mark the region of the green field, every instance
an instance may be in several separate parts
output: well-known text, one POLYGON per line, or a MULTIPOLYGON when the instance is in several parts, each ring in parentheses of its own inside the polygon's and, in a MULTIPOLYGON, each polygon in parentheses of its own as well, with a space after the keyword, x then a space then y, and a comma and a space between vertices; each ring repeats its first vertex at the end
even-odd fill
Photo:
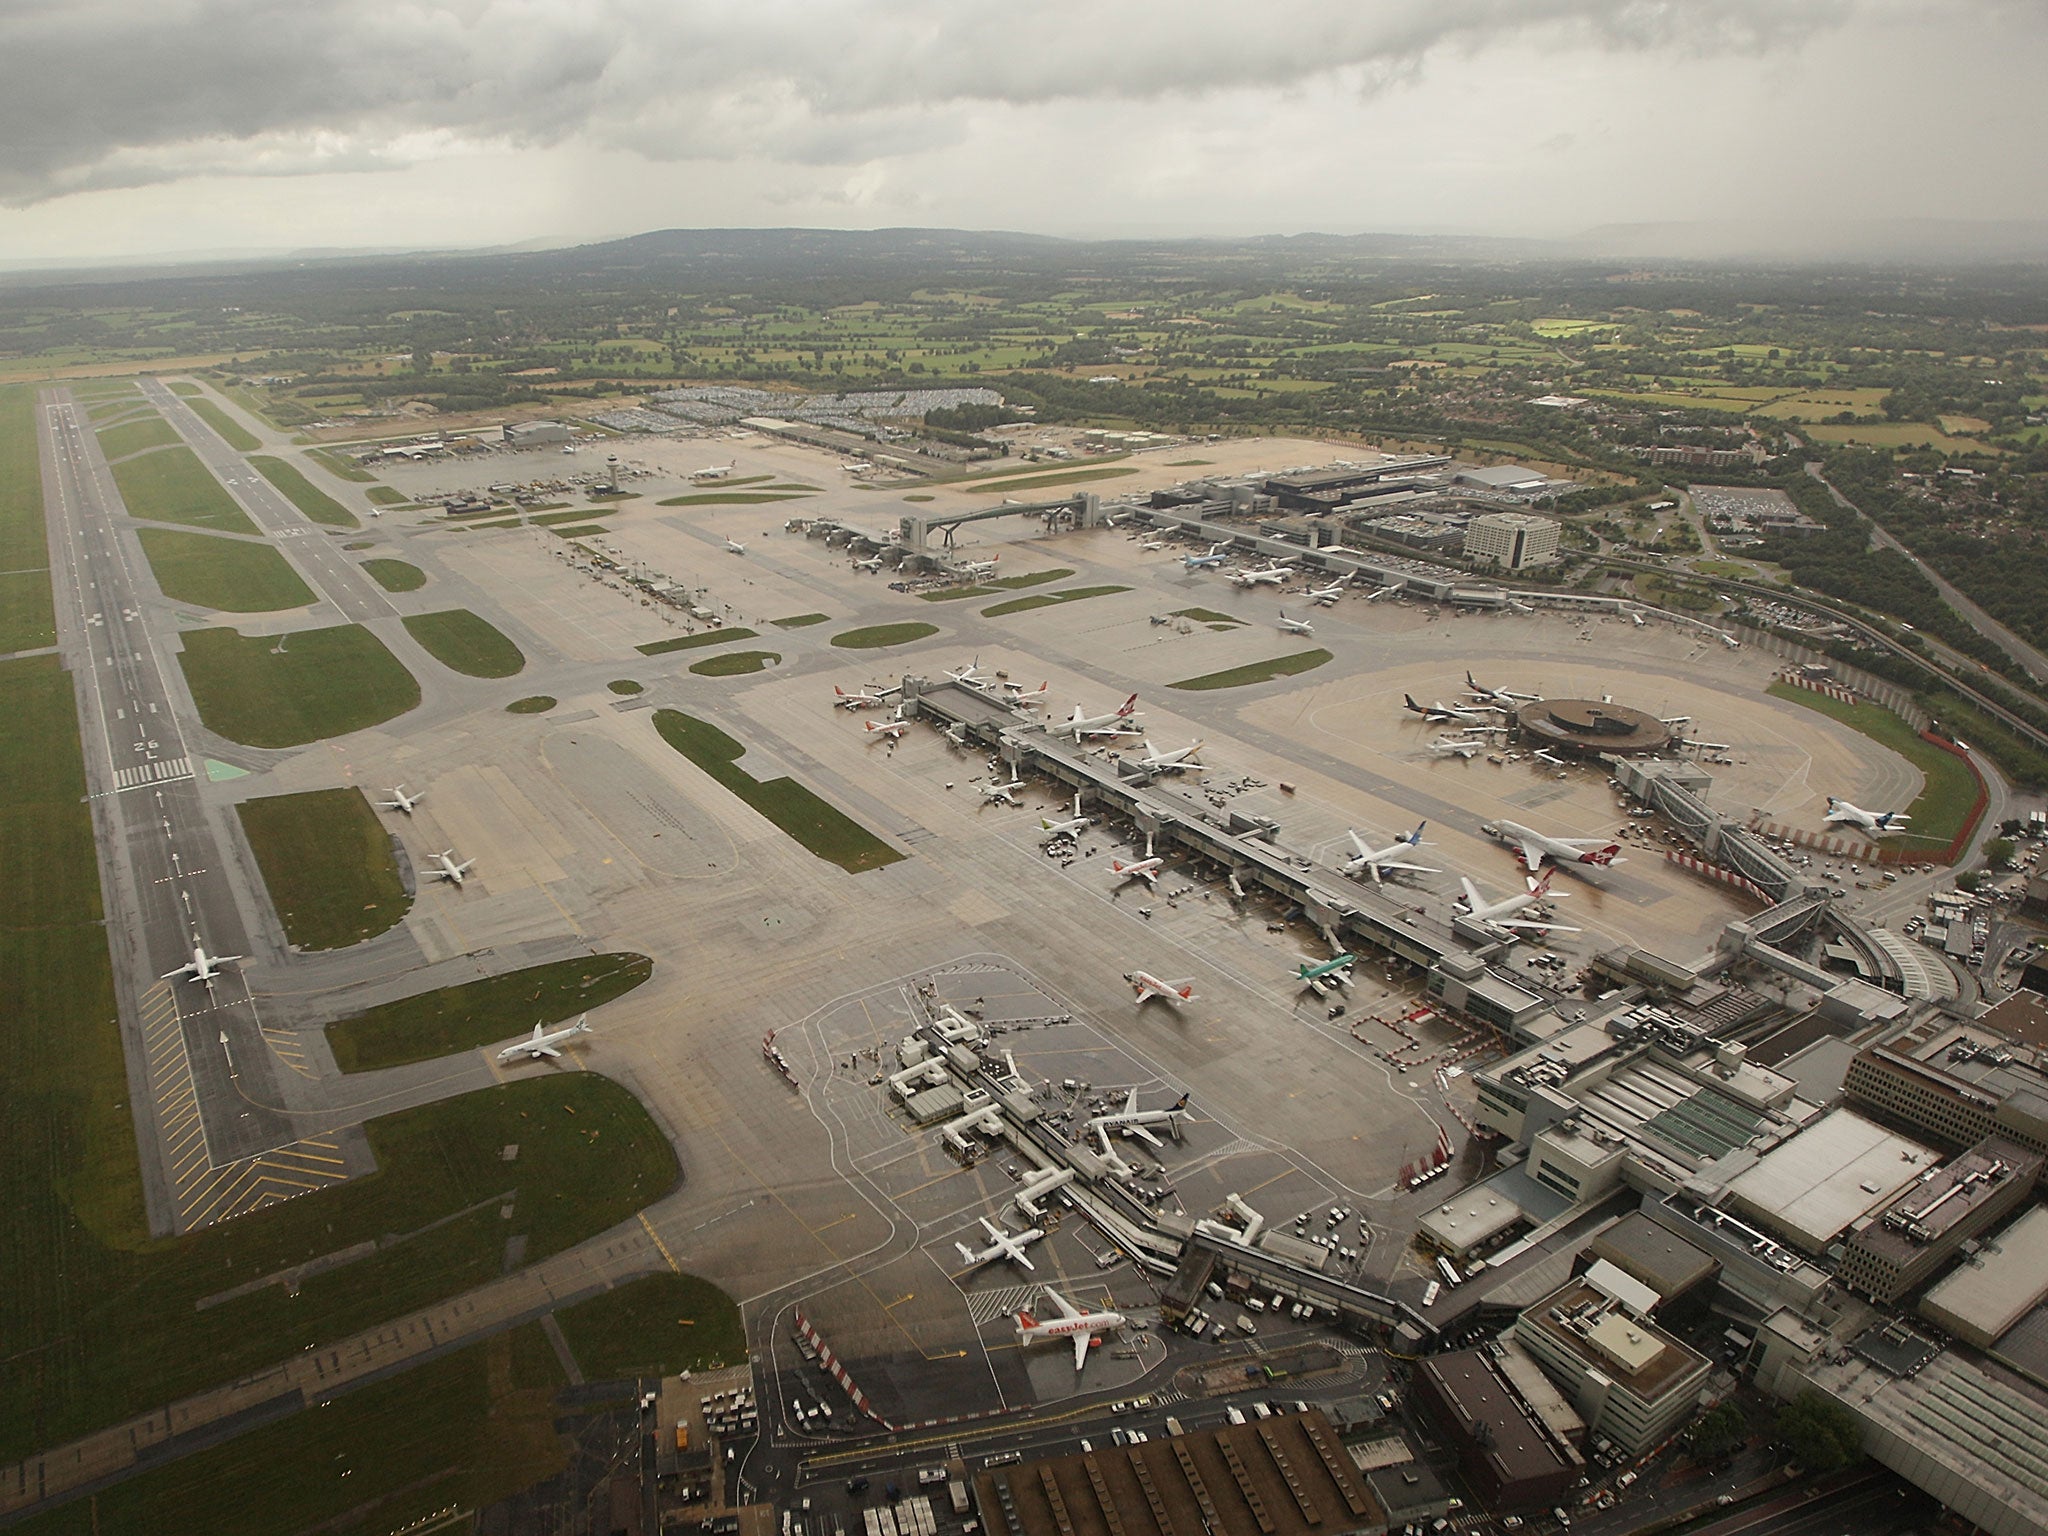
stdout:
POLYGON ((283 637, 244 636, 229 627, 186 632, 180 663, 204 724, 229 740, 260 747, 296 746, 380 724, 419 705, 419 684, 374 634, 358 624, 295 632, 283 637))
POLYGON ((807 627, 828 621, 830 617, 826 613, 814 612, 772 620, 771 625, 787 630, 807 627))
POLYGON ((666 1376, 738 1363, 747 1354, 739 1307, 712 1283, 687 1275, 664 1273, 636 1279, 602 1295, 556 1312, 556 1319, 581 1370, 592 1380, 666 1376))
POLYGON ((655 711, 654 725, 665 741, 704 772, 815 855, 853 874, 884 866, 905 857, 817 795, 788 776, 760 782, 738 764, 746 749, 736 740, 714 726, 676 710, 655 711))
POLYGON ((378 484, 369 487, 365 493, 370 501, 376 505, 387 507, 407 504, 408 500, 405 494, 389 486, 378 484))
POLYGON ((359 519, 344 506, 312 483, 295 465, 270 456, 256 455, 247 460, 307 518, 322 525, 353 530, 361 526, 359 519))
POLYGON ((395 859, 391 836, 361 789, 349 788, 271 796, 243 802, 235 808, 288 941, 302 951, 344 948, 386 931, 402 919, 411 906, 395 859))
POLYGON ((357 483, 373 482, 376 476, 343 454, 326 449, 312 449, 308 455, 340 478, 357 483))
POLYGON ((656 505, 668 507, 727 505, 750 505, 779 502, 803 498, 801 493, 751 492, 711 492, 677 496, 660 500, 656 505))
POLYGON ((111 465, 111 471, 129 514, 142 519, 188 524, 223 532, 257 534, 259 530, 190 449, 182 446, 152 452, 111 465))
POLYGON ((634 696, 644 692, 644 685, 635 680, 629 679, 618 679, 607 683, 608 690, 617 695, 626 696, 634 696))
POLYGON ((174 601, 235 613, 265 613, 309 606, 318 599, 276 548, 269 544, 169 529, 145 528, 138 531, 139 540, 163 593, 174 601))
POLYGON ((553 696, 537 695, 516 700, 506 706, 506 712, 521 714, 537 714, 544 713, 555 707, 557 701, 553 696))
POLYGON ((908 643, 939 633, 938 626, 920 622, 901 622, 890 624, 865 627, 846 631, 832 637, 831 643, 834 647, 853 649, 879 649, 908 643))
POLYGON ((721 677, 757 673, 781 662, 780 653, 756 650, 738 652, 722 653, 691 664, 688 670, 697 675, 721 677))
POLYGON ((152 414, 99 429, 96 434, 105 457, 110 461, 151 448, 175 446, 182 441, 171 424, 159 416, 152 414))
MULTIPOLYGON (((573 531, 562 527, 604 514, 587 506, 565 510, 539 511, 525 519, 533 526, 560 529, 566 534, 573 531)), ((479 524, 472 526, 486 526, 479 524)))
POLYGON ((400 1530, 450 1507, 478 1508, 510 1496, 565 1468, 568 1452, 554 1428, 556 1392, 567 1383, 539 1323, 529 1323, 167 1464, 12 1528, 26 1536, 271 1536, 284 1532, 380 1533, 400 1530))
POLYGON ((411 996, 331 1023, 325 1029, 337 1066, 345 1073, 369 1071, 462 1052, 528 1032, 534 1023, 551 1024, 599 1007, 640 985, 651 974, 652 960, 638 954, 610 953, 548 963, 411 996))
POLYGON ((37 446, 34 390, 28 386, 0 389, 0 655, 55 644, 54 612, 37 446))
POLYGON ((940 602, 994 595, 999 592, 1020 590, 1064 579, 1075 574, 1071 568, 1055 568, 1005 578, 989 579, 972 585, 919 594, 922 601, 940 602))
POLYGON ((1195 621, 1222 627, 1238 626, 1246 622, 1234 616, 1212 609, 1198 606, 1174 611, 1171 616, 1188 618, 1195 621))
POLYGON ((636 646, 636 650, 645 655, 656 655, 741 640, 756 638, 757 632, 745 627, 728 627, 679 636, 636 646))
POLYGON ((198 396, 202 394, 201 386, 189 380, 172 381, 168 386, 173 393, 188 398, 198 396))
POLYGON ((965 484, 960 488, 975 494, 1025 492, 1064 485, 1129 476, 1138 473, 1137 468, 1124 466, 1107 466, 1095 468, 1082 468, 1055 473, 965 484))
POLYGON ((201 397, 187 400, 188 406, 232 447, 239 452, 248 453, 260 447, 260 440, 232 418, 215 402, 201 397))
POLYGON ((1307 671, 1331 661, 1333 655, 1325 649, 1316 648, 1216 672, 1169 684, 1171 688, 1184 691, 1209 691, 1261 683, 1307 671))
MULTIPOLYGON (((600 524, 579 524, 574 526, 552 528, 548 530, 559 538, 572 539, 604 534, 607 530, 605 526, 600 524)), ((472 525, 479 528, 510 527, 518 526, 517 521, 501 523, 491 523, 472 525)))
POLYGON ((1906 758, 1924 774, 1923 790, 1907 808, 1913 831, 1886 837, 1885 846, 1929 850, 1943 849, 1960 833, 1976 800, 1978 785, 1967 764, 1953 754, 1922 739, 1904 719, 1873 703, 1846 703, 1833 697, 1783 683, 1772 683, 1766 691, 1772 696, 1798 704, 1831 717, 1906 758))
POLYGON ((426 584, 426 574, 418 567, 408 562, 389 558, 376 558, 362 561, 362 569, 386 591, 402 593, 417 590, 426 584))
POLYGON ((1038 594, 1009 600, 981 610, 982 616, 988 618, 1000 617, 1049 606, 1056 606, 1095 597, 1130 591, 1128 586, 1110 584, 1066 589, 1047 594, 1038 594))
POLYGON ((401 622, 416 641, 446 667, 469 676, 494 679, 514 675, 525 667, 525 657, 511 640, 482 617, 467 610, 456 609, 403 617, 401 622))

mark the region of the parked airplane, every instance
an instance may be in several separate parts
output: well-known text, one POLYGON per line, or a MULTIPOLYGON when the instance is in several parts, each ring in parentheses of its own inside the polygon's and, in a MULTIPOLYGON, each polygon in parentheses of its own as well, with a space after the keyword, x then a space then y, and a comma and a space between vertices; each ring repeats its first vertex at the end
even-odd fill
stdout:
POLYGON ((1048 723, 1046 729, 1051 736, 1071 736, 1078 742, 1083 736, 1141 734, 1132 723, 1139 718, 1134 709, 1139 695, 1132 693, 1114 713, 1090 717, 1085 716, 1078 704, 1067 721, 1048 723))
POLYGON ((459 886, 474 863, 474 859, 457 864, 452 860, 452 849, 435 855, 426 872, 434 878, 447 880, 459 886))
POLYGON ((1523 702, 1540 702, 1542 695, 1503 689, 1488 688, 1478 683, 1469 669, 1466 674, 1467 685, 1474 698, 1482 702, 1501 705, 1510 705, 1523 702))
POLYGON ((1001 685, 1009 697, 1009 702, 1020 707, 1029 708, 1039 707, 1049 695, 1049 680, 1045 680, 1035 689, 1026 689, 1019 683, 1004 681, 1001 685))
POLYGON ((1147 858, 1128 863, 1112 858, 1112 871, 1119 879, 1119 883, 1134 878, 1142 879, 1150 886, 1156 887, 1157 877, 1163 865, 1163 857, 1148 855, 1147 858))
POLYGON ((901 688, 889 688, 876 691, 863 690, 850 694, 835 685, 834 689, 836 706, 852 710, 882 707, 901 688))
POLYGON ((1383 872, 1392 870, 1421 873, 1439 873, 1440 869, 1400 862, 1398 855, 1422 845, 1422 833, 1427 824, 1420 821, 1414 831, 1399 838, 1385 848, 1375 849, 1367 845, 1354 830, 1347 829, 1347 835, 1356 851, 1353 857, 1344 861, 1343 870, 1347 875, 1368 874, 1376 885, 1381 883, 1383 872))
POLYGON ((1427 749, 1435 756, 1454 756, 1468 760, 1484 748, 1485 743, 1464 738, 1440 737, 1425 744, 1427 749))
POLYGON ((202 944, 195 943, 191 962, 163 975, 162 979, 171 979, 189 975, 192 980, 204 983, 210 986, 215 977, 221 974, 219 967, 228 962, 242 960, 242 955, 206 955, 202 944))
POLYGON ((979 690, 984 690, 997 681, 993 676, 983 676, 978 672, 978 657, 975 662, 958 669, 947 669, 946 674, 949 680, 979 690))
POLYGON ((1139 547, 1142 551, 1151 552, 1161 550, 1167 547, 1165 541, 1153 539, 1142 541, 1139 547))
POLYGON ((1004 784, 992 784, 981 786, 979 791, 984 803, 999 803, 1014 807, 1020 803, 1014 797, 1013 792, 1023 787, 1023 780, 1017 779, 1004 784))
POLYGON ((989 1246, 978 1251, 972 1250, 964 1243, 956 1241, 955 1246, 966 1266, 977 1266, 1005 1257, 1031 1272, 1035 1268, 1023 1251, 1029 1244, 1044 1237, 1044 1230, 1034 1227, 1013 1234, 984 1217, 978 1219, 989 1239, 989 1246))
POLYGON ((1532 875, 1547 861, 1603 867, 1626 861, 1619 857, 1621 844, 1602 838, 1561 838, 1541 833, 1511 821, 1503 820, 1482 825, 1481 830, 1516 849, 1518 860, 1532 875))
POLYGON ((1630 617, 1634 625, 1639 628, 1647 627, 1647 622, 1643 615, 1637 611, 1631 611, 1630 617))
POLYGON ((882 564, 882 556, 878 554, 864 559, 857 559, 852 562, 852 567, 857 570, 872 572, 878 571, 882 564))
POLYGON ((1146 755, 1134 761, 1134 765, 1152 775, 1190 771, 1203 771, 1204 766, 1196 759, 1204 743, 1200 739, 1185 747, 1162 753, 1158 752, 1149 740, 1146 744, 1146 755))
POLYGON ((1201 555, 1189 554, 1182 557, 1184 566, 1190 570, 1214 567, 1223 564, 1227 557, 1228 543, 1219 543, 1212 545, 1206 553, 1201 555))
POLYGON ((1262 584, 1279 585, 1294 574, 1294 568, 1290 565, 1275 563, 1262 568, 1242 570, 1232 575, 1231 581, 1234 586, 1247 589, 1262 584))
POLYGON ((959 568, 962 574, 971 579, 979 579, 993 576, 997 571, 1000 553, 987 561, 963 562, 959 568))
POLYGON ((1544 920, 1520 919, 1514 916, 1560 894, 1550 891, 1551 872, 1546 871, 1541 878, 1530 882, 1527 892, 1489 903, 1483 900, 1475 885, 1467 878, 1460 877, 1465 894, 1461 900, 1465 916, 1500 929, 1526 929, 1544 931, 1578 932, 1575 928, 1544 920))
POLYGON ((1825 823, 1853 825, 1874 836, 1881 836, 1897 829, 1910 820, 1910 816, 1895 811, 1877 812, 1866 811, 1845 800, 1828 796, 1828 809, 1824 817, 1825 823))
POLYGON ((1095 1133, 1104 1138, 1105 1146, 1107 1133, 1113 1130, 1128 1138, 1139 1139, 1155 1149, 1164 1145, 1150 1127, 1164 1125, 1177 1140, 1190 1096, 1185 1092, 1175 1105, 1165 1109, 1141 1110, 1137 1108, 1138 1090, 1134 1087, 1128 1091, 1122 1110, 1091 1117, 1085 1124, 1083 1133, 1095 1133))
POLYGON ((892 741, 897 739, 908 729, 909 721, 899 719, 885 722, 864 722, 864 730, 869 736, 871 740, 878 736, 886 737, 892 741))
POLYGON ((1137 1001, 1141 1004, 1151 998, 1157 998, 1177 1008, 1183 1003, 1194 1000, 1193 979, 1162 980, 1143 970, 1124 973, 1124 980, 1133 986, 1137 1001))
POLYGON ((1720 632, 1719 636, 1724 646, 1731 650, 1737 650, 1741 648, 1741 642, 1725 632, 1720 632))
POLYGON ((706 467, 693 472, 690 478, 696 481, 717 480, 727 478, 735 472, 736 460, 721 466, 715 465, 706 467))
POLYGON ((1407 710, 1422 716, 1428 723, 1444 723, 1455 722, 1470 726, 1495 724, 1495 717, 1502 712, 1499 705, 1466 706, 1446 705, 1439 700, 1427 707, 1420 705, 1408 694, 1404 694, 1404 703, 1407 710))
POLYGON ((577 1036, 591 1034, 586 1012, 575 1024, 553 1032, 545 1032, 543 1025, 536 1023, 530 1037, 500 1050, 496 1056, 497 1063, 506 1064, 521 1059, 559 1059, 562 1054, 560 1047, 577 1036))
POLYGON ((1312 588, 1306 594, 1313 602, 1325 606, 1333 606, 1340 600, 1346 590, 1346 583, 1340 579, 1323 588, 1312 588))
POLYGON ((1089 1349, 1100 1335, 1123 1327, 1127 1321, 1122 1314, 1112 1311, 1090 1312, 1074 1306, 1049 1287, 1043 1292, 1060 1314, 1058 1318, 1041 1323, 1030 1310, 1021 1310, 1016 1314, 1017 1324, 1016 1336, 1020 1345, 1027 1346, 1052 1339, 1071 1338, 1073 1346, 1074 1363, 1077 1374, 1083 1369, 1089 1349))
POLYGON ((410 817, 415 806, 423 800, 424 792, 413 795, 407 795, 404 790, 404 786, 401 784, 392 788, 389 792, 393 797, 390 801, 379 802, 380 808, 398 810, 410 817))
POLYGON ((1041 826, 1047 835, 1045 841, 1049 843, 1060 839, 1077 840, 1079 832, 1094 824, 1094 818, 1081 814, 1081 797, 1077 792, 1074 803, 1074 816, 1057 822, 1042 818, 1041 826))
POLYGON ((746 555, 746 547, 744 543, 728 537, 725 541, 725 548, 727 552, 742 555, 746 555))
POLYGON ((1312 636, 1314 632, 1312 622, 1306 619, 1293 619, 1281 610, 1278 617, 1278 627, 1284 632, 1305 636, 1312 636))
POLYGON ((839 467, 843 471, 853 473, 861 473, 876 467, 865 461, 848 461, 841 463, 839 467))
POLYGON ((1348 987, 1351 980, 1350 971, 1356 960, 1355 954, 1341 953, 1329 960, 1320 962, 1302 956, 1295 979, 1319 995, 1326 995, 1331 986, 1348 987))
POLYGON ((1531 755, 1533 759, 1555 767, 1562 768, 1567 766, 1567 761, 1547 748, 1538 748, 1531 755))

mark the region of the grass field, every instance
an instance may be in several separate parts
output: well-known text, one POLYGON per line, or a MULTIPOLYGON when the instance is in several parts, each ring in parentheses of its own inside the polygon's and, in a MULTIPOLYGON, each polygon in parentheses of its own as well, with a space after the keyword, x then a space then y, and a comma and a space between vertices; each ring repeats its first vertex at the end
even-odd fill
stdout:
POLYGON ((1961 830, 1976 800, 1977 783, 1968 766, 1953 754, 1920 738, 1906 721, 1878 704, 1847 703, 1819 693, 1776 682, 1767 688, 1769 695, 1824 713, 1904 757, 1924 774, 1923 790, 1907 808, 1913 831, 1884 839, 1887 846, 1932 850, 1946 847, 1961 830))
POLYGON ((627 679, 612 680, 607 685, 609 690, 615 694, 623 696, 633 696, 644 692, 644 685, 635 680, 627 679))
POLYGON ((202 398, 192 398, 185 403, 232 447, 239 452, 248 453, 260 447, 260 440, 232 418, 215 402, 202 398))
POLYGON ((379 506, 395 506, 407 504, 408 499, 405 494, 389 486, 378 484, 369 487, 365 493, 370 501, 379 506))
POLYGON ((168 386, 173 393, 188 398, 202 395, 202 387, 189 380, 172 381, 168 386))
POLYGON ((508 637, 480 616, 461 608, 420 615, 405 615, 401 621, 411 636, 445 666, 469 676, 494 679, 514 675, 525 667, 525 657, 508 637))
POLYGON ((54 613, 37 447, 34 390, 28 386, 0 389, 0 654, 55 644, 54 613))
POLYGON ((478 1508, 509 1496, 566 1467, 567 1449, 554 1428, 554 1396, 567 1382, 538 1323, 530 1323, 148 1472, 14 1528, 28 1536, 269 1536, 284 1532, 377 1533, 400 1530, 449 1507, 478 1508))
POLYGON ((737 652, 722 653, 691 664, 688 670, 697 675, 721 677, 757 673, 781 662, 780 653, 757 650, 737 652))
POLYGON ((713 492, 684 495, 660 500, 657 505, 667 507, 678 507, 724 505, 750 505, 780 502, 795 499, 802 499, 803 493, 769 492, 742 492, 713 492))
POLYGON ((581 1370, 592 1380, 664 1376, 738 1363, 745 1358, 746 1348, 739 1307, 719 1288, 694 1276, 665 1273, 639 1278, 602 1295, 557 1312, 555 1317, 581 1370))
POLYGON ((1932 447, 1948 454, 1997 453, 2001 451, 1984 443, 1951 435, 1927 423, 1878 421, 1851 425, 1813 425, 1802 428, 1804 434, 1822 442, 1861 445, 1880 448, 1932 447))
POLYGON ((744 627, 729 627, 673 637, 636 646, 636 650, 645 655, 656 655, 741 640, 756 638, 758 632, 744 627))
POLYGON ((942 602, 993 595, 1003 591, 1016 591, 1064 579, 1076 573, 1070 568, 1055 568, 1010 577, 986 580, 969 586, 919 594, 922 601, 942 602))
POLYGON ((829 617, 826 613, 813 612, 770 621, 773 626, 787 630, 808 627, 829 621, 829 617))
POLYGON ((426 574, 418 567, 408 562, 390 558, 376 558, 362 561, 362 569, 386 591, 402 593, 417 590, 426 584, 426 574))
POLYGON ((728 790, 815 855, 853 874, 884 866, 905 857, 790 777, 759 781, 738 765, 746 748, 718 728, 676 710, 658 710, 653 716, 655 727, 667 743, 728 790))
POLYGON ((831 644, 836 647, 851 649, 879 649, 903 644, 922 639, 939 632, 936 625, 914 621, 859 628, 843 632, 832 637, 831 644))
MULTIPOLYGON (((548 530, 556 536, 566 539, 582 538, 607 533, 605 525, 592 523, 565 527, 556 527, 548 530)), ((518 525, 516 520, 511 522, 478 524, 473 526, 480 528, 514 527, 518 525)))
POLYGON ((152 414, 99 429, 96 434, 105 457, 110 461, 151 448, 175 446, 181 442, 176 430, 161 417, 152 414))
POLYGON ((1009 600, 981 610, 982 616, 989 618, 1005 616, 1044 607, 1055 606, 1105 595, 1110 595, 1131 590, 1128 586, 1110 584, 1067 589, 1047 594, 1037 594, 1009 600))
POLYGON ((547 712, 556 706, 557 701, 553 696, 537 695, 516 700, 506 706, 506 712, 521 714, 538 714, 547 712))
POLYGON ((1244 621, 1232 615, 1208 608, 1198 606, 1174 611, 1172 616, 1188 618, 1195 621, 1217 626, 1227 627, 1241 625, 1244 621))
POLYGON ((1324 664, 1332 659, 1332 653, 1319 647, 1200 676, 1171 684, 1171 688, 1184 691, 1209 691, 1261 683, 1307 671, 1324 664))
POLYGON ((319 524, 345 529, 355 529, 361 526, 359 519, 344 506, 312 483, 296 466, 274 457, 254 455, 248 461, 306 517, 319 524))
POLYGON ((1095 468, 1082 468, 1055 473, 966 484, 960 488, 975 494, 1025 492, 1071 484, 1123 477, 1138 474, 1137 468, 1125 466, 1107 466, 1095 468))
POLYGON ((163 528, 142 528, 137 534, 161 590, 171 600, 236 613, 272 612, 311 605, 317 598, 277 549, 269 544, 163 528))
POLYGON ((313 449, 308 455, 340 478, 357 483, 368 483, 374 481, 374 475, 343 454, 323 449, 313 449))
POLYGON ((155 451, 110 466, 128 513, 141 519, 194 525, 223 532, 256 534, 259 530, 190 449, 183 446, 155 451))
POLYGON ((289 942, 304 951, 344 948, 386 931, 402 919, 411 906, 396 863, 391 838, 361 789, 348 788, 265 797, 243 802, 235 808, 289 942))
POLYGON ((640 985, 651 974, 652 960, 638 954, 610 953, 549 963, 414 995, 331 1023, 325 1030, 338 1067, 345 1073, 369 1071, 467 1051, 529 1031, 534 1023, 551 1024, 599 1007, 640 985))
POLYGON ((185 633, 181 666, 205 725, 230 740, 258 747, 294 747, 379 724, 415 708, 421 700, 418 682, 371 632, 357 624, 295 632, 286 637, 244 636, 229 627, 185 633))
POLYGON ((556 528, 605 514, 585 506, 564 510, 540 511, 525 520, 537 527, 556 528))

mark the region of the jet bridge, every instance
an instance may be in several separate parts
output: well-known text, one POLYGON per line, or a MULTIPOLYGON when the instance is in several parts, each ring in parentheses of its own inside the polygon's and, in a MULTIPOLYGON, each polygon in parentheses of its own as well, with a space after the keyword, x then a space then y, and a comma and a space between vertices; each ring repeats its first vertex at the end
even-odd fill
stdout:
POLYGON ((931 554, 931 534, 939 534, 941 551, 948 556, 954 551, 956 531, 966 524, 1014 516, 1043 516, 1050 525, 1077 528, 1095 527, 1101 520, 1099 496, 1084 492, 1063 500, 1032 502, 1005 501, 1001 504, 971 511, 942 513, 937 515, 905 514, 899 520, 897 542, 918 556, 931 554))

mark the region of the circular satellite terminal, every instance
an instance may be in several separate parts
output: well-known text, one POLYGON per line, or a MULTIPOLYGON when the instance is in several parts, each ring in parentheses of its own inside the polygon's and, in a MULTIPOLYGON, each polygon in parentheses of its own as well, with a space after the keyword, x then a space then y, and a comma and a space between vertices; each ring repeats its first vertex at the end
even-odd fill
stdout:
POLYGON ((1656 716, 1626 705, 1599 700, 1551 699, 1522 704, 1516 712, 1517 725, 1525 741, 1561 754, 1635 756, 1654 754, 1666 748, 1672 733, 1656 716))

